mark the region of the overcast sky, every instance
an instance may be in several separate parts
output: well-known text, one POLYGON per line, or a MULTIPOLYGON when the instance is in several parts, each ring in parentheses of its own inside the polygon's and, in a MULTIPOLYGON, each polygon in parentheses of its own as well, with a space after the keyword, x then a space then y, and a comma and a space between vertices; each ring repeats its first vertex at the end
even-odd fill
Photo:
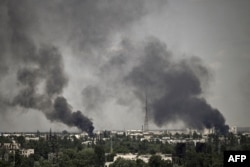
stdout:
MULTIPOLYGON (((144 96, 146 91, 149 95, 150 111, 150 120, 149 127, 154 128, 177 128, 186 125, 193 127, 207 126, 202 123, 191 124, 190 117, 198 111, 189 111, 191 116, 182 115, 184 111, 165 110, 162 104, 160 114, 156 105, 167 99, 176 97, 169 95, 176 86, 167 85, 166 91, 164 85, 176 73, 183 70, 192 71, 186 75, 191 76, 197 85, 188 97, 196 96, 198 100, 204 101, 205 105, 224 116, 226 123, 231 126, 249 126, 250 106, 250 0, 170 0, 166 1, 160 0, 154 2, 145 0, 129 1, 125 2, 121 0, 113 1, 108 0, 86 1, 75 0, 71 1, 61 0, 36 1, 24 0, 17 3, 6 1, 0 2, 0 48, 1 52, 0 61, 0 131, 32 131, 53 129, 59 131, 66 129, 71 130, 77 130, 73 127, 69 127, 60 121, 60 117, 54 117, 49 114, 49 107, 44 108, 36 104, 30 105, 17 100, 27 87, 32 87, 35 92, 33 98, 28 100, 37 100, 40 95, 45 95, 53 104, 56 97, 65 97, 70 105, 72 112, 79 110, 87 117, 91 119, 96 129, 140 129, 144 121, 144 96), (36 82, 30 82, 20 79, 23 69, 42 71, 43 67, 39 59, 34 58, 42 52, 44 45, 56 47, 59 62, 52 66, 58 66, 60 72, 53 77, 61 76, 62 83, 53 81, 53 85, 62 85, 52 93, 45 91, 44 87, 48 87, 50 72, 46 73, 40 72, 38 78, 34 77, 36 82), (159 120, 159 114, 164 116, 159 120)), ((173 82, 178 85, 184 73, 179 73, 173 82)), ((181 82, 182 86, 186 87, 189 83, 181 82)), ((173 91, 174 95, 179 96, 178 92, 173 91)), ((50 59, 48 64, 55 61, 50 59)), ((191 106, 187 101, 187 107, 191 106)))

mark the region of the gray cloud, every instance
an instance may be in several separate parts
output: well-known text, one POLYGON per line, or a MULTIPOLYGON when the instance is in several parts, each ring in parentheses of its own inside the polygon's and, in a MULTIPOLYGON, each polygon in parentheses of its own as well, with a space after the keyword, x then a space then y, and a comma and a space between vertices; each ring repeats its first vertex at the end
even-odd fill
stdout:
MULTIPOLYGON (((52 40, 57 40, 64 39, 73 48, 77 51, 82 51, 90 53, 94 50, 94 52, 97 50, 104 49, 110 41, 113 36, 118 32, 122 32, 131 26, 131 24, 137 21, 147 13, 144 0, 130 1, 122 1, 100 0, 94 1, 88 0, 80 1, 82 0, 77 0, 69 1, 64 0, 60 1, 39 1, 37 5, 34 6, 39 14, 39 20, 42 24, 41 29, 46 32, 45 37, 52 40)), ((90 59, 94 55, 88 55, 90 59)))
POLYGON ((99 87, 90 85, 86 87, 85 87, 82 92, 83 98, 83 104, 85 107, 86 111, 96 111, 101 110, 101 107, 102 105, 105 101, 105 95, 103 95, 103 93, 100 89, 99 87))

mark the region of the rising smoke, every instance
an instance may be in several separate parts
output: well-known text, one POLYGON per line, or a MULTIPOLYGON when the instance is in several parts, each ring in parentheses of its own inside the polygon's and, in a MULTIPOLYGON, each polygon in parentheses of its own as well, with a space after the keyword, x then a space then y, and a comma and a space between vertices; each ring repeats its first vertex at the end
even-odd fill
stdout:
POLYGON ((67 99, 63 96, 64 90, 71 83, 70 76, 66 75, 65 66, 65 55, 61 54, 62 47, 66 46, 72 48, 73 57, 81 63, 82 68, 87 70, 94 78, 94 82, 86 84, 82 83, 82 87, 75 88, 83 97, 83 105, 87 113, 102 111, 103 105, 114 101, 120 106, 129 106, 135 101, 139 101, 144 105, 145 91, 148 95, 151 115, 156 125, 162 126, 182 119, 190 127, 201 129, 214 127, 223 132, 227 131, 224 118, 218 110, 210 106, 202 96, 203 84, 209 80, 209 73, 207 69, 198 58, 194 57, 180 60, 174 59, 174 55, 167 50, 165 44, 154 38, 149 38, 146 43, 121 37, 121 41, 118 47, 110 50, 106 49, 117 35, 126 34, 128 28, 148 13, 148 7, 144 0, 133 1, 85 0, 54 0, 35 1, 25 0, 18 4, 13 1, 3 0, 0 4, 0 98, 1 113, 11 107, 20 106, 24 108, 30 108, 42 111, 50 121, 57 121, 72 127, 76 127, 91 134, 94 128, 91 120, 79 111, 74 112, 67 99), (13 89, 13 94, 6 96, 5 85, 9 85, 8 89, 13 89))
POLYGON ((92 134, 94 128, 91 120, 83 115, 80 111, 73 112, 65 98, 61 96, 65 87, 68 83, 68 79, 64 71, 63 58, 58 49, 54 46, 50 44, 41 45, 37 47, 32 39, 28 34, 28 28, 32 27, 32 23, 33 19, 28 11, 26 1, 20 4, 16 4, 12 1, 1 1, 2 16, 1 21, 7 28, 0 32, 3 37, 0 43, 3 43, 1 50, 1 80, 4 79, 4 74, 8 72, 8 69, 13 67, 16 71, 16 78, 19 88, 16 94, 9 103, 4 103, 5 100, 1 98, 1 108, 6 107, 20 106, 26 108, 30 108, 39 110, 43 112, 49 120, 61 122, 69 126, 75 126, 82 130, 92 134), (11 62, 8 66, 8 59, 11 62), (3 34, 5 30, 8 34, 3 34))
POLYGON ((209 73, 207 69, 198 58, 194 57, 177 61, 174 61, 173 56, 166 48, 165 44, 156 39, 151 39, 146 45, 144 51, 145 56, 141 58, 141 62, 137 67, 136 65, 125 79, 136 88, 134 91, 141 101, 145 103, 145 92, 150 100, 149 105, 154 122, 159 126, 180 120, 182 120, 189 127, 201 129, 206 128, 213 128, 213 127, 222 133, 226 133, 229 127, 225 124, 225 120, 223 116, 220 112, 209 105, 205 99, 201 97, 202 93, 202 80, 208 81, 209 73))

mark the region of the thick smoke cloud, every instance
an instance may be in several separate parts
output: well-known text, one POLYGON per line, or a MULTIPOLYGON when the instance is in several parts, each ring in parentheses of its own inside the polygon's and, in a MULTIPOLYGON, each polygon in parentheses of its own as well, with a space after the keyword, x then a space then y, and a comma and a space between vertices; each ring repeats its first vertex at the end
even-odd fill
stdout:
POLYGON ((120 0, 116 1, 106 0, 94 0, 96 1, 88 0, 75 0, 69 1, 65 0, 57 1, 39 1, 38 4, 40 5, 34 5, 39 15, 38 17, 41 23, 47 23, 41 25, 42 30, 46 31, 45 37, 53 41, 59 39, 66 41, 76 52, 82 51, 89 54, 81 54, 85 59, 85 61, 88 60, 98 61, 101 57, 95 58, 93 52, 101 51, 110 43, 113 36, 117 34, 117 32, 122 32, 131 26, 131 24, 137 21, 147 13, 144 0, 130 1, 124 1, 120 0))
MULTIPOLYGON (((58 121, 70 126, 75 126, 82 130, 92 134, 93 128, 92 121, 83 115, 80 111, 74 112, 69 108, 66 99, 60 96, 68 82, 68 79, 64 71, 64 67, 63 58, 58 49, 54 46, 50 44, 40 44, 39 48, 28 34, 29 30, 27 29, 33 26, 32 22, 34 18, 30 18, 30 13, 26 12, 28 5, 26 1, 20 4, 16 4, 12 1, 5 1, 1 3, 1 8, 5 10, 0 14, 5 15, 3 24, 8 28, 9 36, 3 34, 3 30, 1 33, 4 37, 1 43, 4 43, 3 48, 1 48, 1 67, 0 69, 2 73, 6 72, 6 68, 5 64, 9 65, 6 67, 12 67, 16 69, 16 78, 18 83, 19 89, 9 104, 4 103, 5 100, 1 98, 1 108, 4 107, 18 106, 40 110, 45 113, 47 118, 52 121, 58 121), (7 64, 8 57, 11 63, 7 64)), ((0 78, 4 80, 4 77, 0 78)))
MULTIPOLYGON (((63 95, 67 86, 71 84, 71 77, 65 69, 68 60, 74 59, 81 63, 81 68, 88 71, 94 81, 84 79, 80 86, 74 88, 82 95, 83 105, 87 113, 100 110, 104 112, 103 105, 107 105, 106 109, 112 105, 125 106, 130 109, 134 102, 139 100, 144 105, 145 93, 148 94, 151 115, 156 125, 161 126, 182 119, 188 126, 201 129, 215 127, 221 131, 226 131, 225 119, 218 110, 210 106, 202 96, 203 87, 209 79, 209 72, 199 59, 194 57, 180 60, 174 59, 174 55, 167 50, 165 44, 156 39, 151 38, 145 43, 123 35, 129 32, 131 27, 147 14, 149 6, 156 6, 143 0, 131 1, 120 0, 116 1, 104 0, 52 0, 36 1, 24 0, 19 3, 7 0, 2 0, 0 5, 0 112, 6 114, 5 110, 18 106, 25 108, 30 108, 42 111, 49 120, 61 122, 69 126, 74 126, 91 134, 94 128, 91 120, 79 111, 74 112, 68 101, 63 95), (68 55, 63 53, 64 48, 69 48, 72 54, 68 55), (9 95, 6 89, 6 85, 13 90, 9 95), (112 42, 118 39, 122 41, 117 45, 112 42), (114 44, 115 48, 109 48, 114 44)), ((74 72, 74 65, 70 68, 74 72)), ((77 77, 82 77, 80 72, 77 77)))
POLYGON ((87 119, 89 118, 84 117, 80 111, 74 112, 72 112, 72 110, 68 103, 66 99, 62 97, 57 97, 54 103, 54 106, 55 112, 51 113, 50 116, 54 119, 59 120, 66 124, 70 126, 75 126, 82 130, 86 131, 87 133, 92 135, 94 127, 93 126, 91 120, 87 119))
POLYGON ((135 66, 126 78, 126 81, 134 86, 136 95, 141 99, 142 103, 145 103, 145 92, 150 100, 149 105, 151 110, 150 114, 151 114, 155 123, 160 126, 179 120, 183 121, 190 127, 201 129, 206 128, 215 128, 223 133, 227 132, 228 128, 225 124, 225 120, 223 116, 220 112, 209 105, 204 98, 201 97, 202 93, 202 80, 209 78, 209 73, 205 66, 202 65, 201 61, 197 58, 185 59, 177 61, 174 60, 172 54, 166 48, 165 44, 156 39, 151 39, 146 45, 144 50, 145 56, 141 58, 141 63, 137 66, 135 66))

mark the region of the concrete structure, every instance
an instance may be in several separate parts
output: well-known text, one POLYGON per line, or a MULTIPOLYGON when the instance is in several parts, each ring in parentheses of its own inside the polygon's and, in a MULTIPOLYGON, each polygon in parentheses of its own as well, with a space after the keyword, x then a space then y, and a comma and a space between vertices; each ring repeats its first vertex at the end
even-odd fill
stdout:
POLYGON ((39 139, 39 137, 25 137, 25 140, 28 141, 38 141, 39 139))
POLYGON ((14 140, 12 143, 3 143, 1 146, 1 148, 3 148, 7 150, 11 153, 14 153, 16 151, 14 150, 19 150, 20 148, 20 144, 15 142, 14 140))
POLYGON ((33 154, 34 154, 34 149, 22 149, 20 150, 21 154, 22 155, 26 157, 28 157, 33 154))
POLYGON ((250 133, 250 127, 241 127, 234 126, 230 127, 230 132, 234 133, 232 134, 237 134, 242 133, 240 134, 246 133, 250 133))
MULTIPOLYGON (((113 162, 107 162, 105 163, 105 167, 109 167, 110 165, 111 164, 115 162, 118 158, 122 158, 128 160, 132 160, 137 161, 135 160, 139 159, 143 160, 146 163, 148 163, 150 158, 152 155, 150 154, 145 154, 141 155, 129 153, 127 154, 117 154, 114 158, 113 162)), ((157 153, 156 155, 162 156, 161 157, 162 159, 166 161, 171 161, 172 163, 172 154, 165 154, 157 153)))
POLYGON ((118 154, 114 157, 114 161, 115 161, 119 158, 121 158, 131 160, 136 160, 137 158, 137 154, 127 153, 129 154, 118 154))

